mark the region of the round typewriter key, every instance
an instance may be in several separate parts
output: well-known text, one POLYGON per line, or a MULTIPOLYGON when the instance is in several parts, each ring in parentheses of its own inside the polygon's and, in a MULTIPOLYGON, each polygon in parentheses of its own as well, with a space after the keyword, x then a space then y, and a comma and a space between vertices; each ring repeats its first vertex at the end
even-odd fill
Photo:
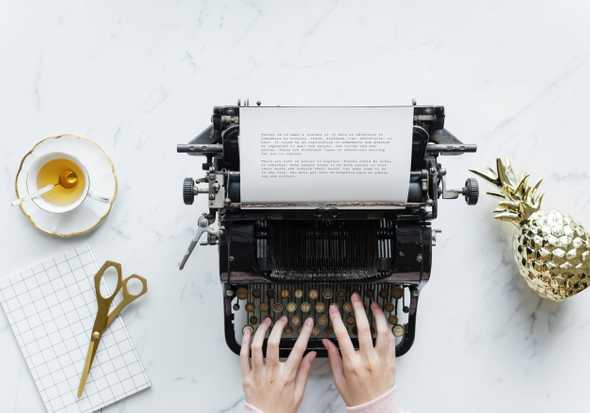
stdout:
POLYGON ((395 299, 399 299, 402 298, 403 294, 403 288, 401 287, 397 287, 397 286, 392 289, 392 295, 395 299))
POLYGON ((250 324, 255 325, 258 323, 258 318, 255 316, 251 316, 249 322, 250 320, 250 324))
POLYGON ((299 316, 295 315, 291 317, 291 324, 293 327, 297 327, 301 324, 301 320, 299 316))
POLYGON ((319 327, 315 326, 314 326, 312 330, 312 336, 318 336, 320 335, 320 331, 319 327))
POLYGON ((346 292, 343 290, 341 289, 337 291, 337 297, 338 299, 342 299, 346 298, 346 292))
POLYGON ((313 300, 317 299, 319 295, 317 290, 315 289, 311 289, 310 291, 309 289, 309 294, 308 294, 310 299, 313 300))
POLYGON ((347 302, 343 304, 343 311, 348 313, 352 312, 352 307, 351 303, 347 302))
POLYGON ((333 294, 331 290, 329 289, 327 289, 323 291, 322 295, 324 299, 329 300, 332 298, 333 294))
POLYGON ((302 298, 303 296, 303 290, 301 289, 296 289, 294 293, 295 298, 302 298))
POLYGON ((259 307, 261 312, 268 312, 269 308, 269 307, 268 303, 262 302, 264 303, 260 303, 259 307))
POLYGON ((300 307, 302 312, 304 313, 308 313, 310 311, 311 307, 311 305, 307 302, 303 302, 300 307))
POLYGON ((272 299, 275 295, 274 291, 272 289, 268 289, 267 291, 266 289, 266 296, 270 299, 272 299))
POLYGON ((274 312, 281 313, 283 310, 283 305, 280 303, 274 303, 272 306, 273 313, 274 312))
POLYGON ((290 335, 293 334, 293 329, 290 327, 286 327, 284 331, 286 335, 290 335))
POLYGON ((233 304, 233 307, 232 307, 234 311, 238 311, 240 309, 240 305, 237 303, 233 304))
POLYGON ((326 327, 328 325, 329 319, 327 315, 323 314, 318 317, 318 325, 322 327, 326 327))
POLYGON ((397 317, 394 315, 390 315, 388 318, 389 323, 393 325, 396 325, 398 321, 397 317))
POLYGON ((388 293, 386 289, 382 289, 379 293, 379 296, 382 298, 386 299, 388 297, 388 293))
POLYGON ((297 305, 293 302, 289 302, 286 306, 287 312, 292 313, 296 311, 297 307, 297 305))
POLYGON ((323 313, 325 310, 325 304, 323 302, 320 302, 316 303, 315 309, 317 313, 323 313))
POLYGON ((281 296, 281 298, 285 299, 289 298, 289 291, 285 289, 283 289, 280 294, 281 296))
POLYGON ((260 295, 260 290, 258 289, 254 289, 252 292, 253 297, 258 298, 259 298, 261 294, 260 295))
POLYGON ((398 324, 392 328, 393 333, 395 337, 400 337, 404 335, 404 327, 398 324))
POLYGON ((395 309, 395 307, 393 303, 389 302, 387 303, 385 303, 384 308, 385 311, 389 312, 393 312, 395 309))
POLYGON ((355 322, 355 318, 351 316, 346 318, 346 322, 347 324, 353 326, 355 322))
POLYGON ((243 287, 239 287, 241 288, 238 288, 236 294, 239 299, 244 300, 248 298, 248 289, 243 287))
POLYGON ((247 303, 245 306, 246 311, 249 312, 253 312, 255 308, 255 305, 252 303, 247 303))

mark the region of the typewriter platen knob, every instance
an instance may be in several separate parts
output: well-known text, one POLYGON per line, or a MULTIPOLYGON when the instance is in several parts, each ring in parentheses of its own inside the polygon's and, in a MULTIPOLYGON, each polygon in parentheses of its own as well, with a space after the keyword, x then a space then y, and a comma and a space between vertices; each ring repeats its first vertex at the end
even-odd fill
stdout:
POLYGON ((465 200, 468 205, 474 205, 477 203, 479 196, 479 190, 478 181, 473 178, 468 178, 465 183, 465 187, 463 188, 463 192, 465 200))
POLYGON ((193 178, 189 177, 188 177, 184 179, 183 184, 183 200, 186 205, 189 205, 193 204, 195 197, 194 185, 195 185, 193 178))

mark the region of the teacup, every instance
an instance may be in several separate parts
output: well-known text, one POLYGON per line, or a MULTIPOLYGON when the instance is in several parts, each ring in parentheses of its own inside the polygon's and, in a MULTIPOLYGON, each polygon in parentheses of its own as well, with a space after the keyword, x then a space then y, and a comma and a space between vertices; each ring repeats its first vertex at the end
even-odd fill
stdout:
MULTIPOLYGON (((73 210, 79 207, 86 198, 90 197, 102 202, 110 202, 108 198, 95 194, 90 190, 91 184, 90 176, 86 167, 75 157, 69 154, 61 152, 53 152, 41 156, 33 160, 27 174, 26 184, 29 198, 40 208, 48 212, 55 213, 65 213, 73 210), (43 177, 46 181, 51 174, 47 172, 47 168, 60 163, 69 164, 75 173, 76 181, 75 185, 68 195, 64 195, 66 202, 58 202, 54 199, 56 194, 57 186, 61 185, 58 174, 54 177, 52 181, 40 184, 40 173, 43 172, 43 177), (45 194, 40 196, 33 196, 48 184, 56 185, 56 188, 51 190, 45 194)), ((64 192, 65 188, 59 188, 64 192)))

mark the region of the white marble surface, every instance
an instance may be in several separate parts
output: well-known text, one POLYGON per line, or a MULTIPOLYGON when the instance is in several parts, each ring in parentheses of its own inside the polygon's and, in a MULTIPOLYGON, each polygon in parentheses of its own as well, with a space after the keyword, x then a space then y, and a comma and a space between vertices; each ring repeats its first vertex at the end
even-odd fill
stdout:
MULTIPOLYGON (((420 104, 445 104, 448 128, 464 141, 480 145, 477 155, 444 160, 452 184, 463 183, 467 168, 488 165, 499 154, 511 156, 517 166, 545 179, 546 205, 564 208, 590 228, 588 100, 590 93, 590 4, 586 1, 340 1, 129 1, 121 2, 11 1, 0 1, 0 110, 1 116, 0 261, 6 274, 33 260, 72 245, 91 244, 99 259, 113 258, 150 279, 151 291, 145 301, 129 309, 125 317, 153 383, 152 389, 109 408, 107 412, 237 412, 242 399, 238 360, 225 346, 222 331, 222 307, 215 248, 201 249, 182 273, 175 268, 205 202, 189 208, 181 203, 181 178, 199 173, 199 161, 175 153, 175 147, 206 127, 214 104, 232 104, 239 98, 261 99, 265 104, 321 105, 402 104, 415 97, 420 104), (18 160, 34 142, 50 134, 67 131, 81 133, 100 143, 113 156, 120 178, 120 196, 107 222, 89 237, 67 241, 49 238, 31 227, 17 209, 9 207, 18 160)), ((399 362, 398 384, 401 403, 417 412, 587 411, 590 407, 587 382, 590 378, 590 296, 587 291, 558 306, 538 299, 517 278, 508 243, 511 229, 491 221, 492 200, 484 197, 474 209, 459 201, 442 201, 437 226, 444 231, 435 249, 432 276, 421 296, 415 345, 399 362)), ((40 412, 43 408, 5 319, 0 312, 0 404, 2 412, 40 412)), ((315 367, 301 411, 306 412, 335 412, 343 409, 323 361, 315 367)))

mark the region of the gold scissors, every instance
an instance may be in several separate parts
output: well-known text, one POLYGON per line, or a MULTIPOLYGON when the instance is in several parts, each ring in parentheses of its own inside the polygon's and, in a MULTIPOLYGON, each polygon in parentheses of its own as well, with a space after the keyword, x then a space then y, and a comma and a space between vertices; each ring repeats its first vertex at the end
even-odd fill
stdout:
POLYGON ((107 329, 126 306, 140 297, 147 293, 147 280, 139 275, 135 274, 123 279, 122 274, 122 268, 120 263, 112 261, 106 261, 96 274, 94 279, 96 297, 98 306, 96 318, 93 326, 88 349, 76 397, 80 398, 84 390, 95 355, 102 336, 107 329), (117 283, 113 292, 107 297, 103 296, 100 287, 101 281, 105 272, 109 267, 113 267, 116 271, 117 275, 117 283), (137 293, 132 293, 128 288, 129 281, 134 279, 139 280, 143 288, 137 293), (110 312, 110 307, 115 297, 122 290, 123 296, 122 301, 110 312))

